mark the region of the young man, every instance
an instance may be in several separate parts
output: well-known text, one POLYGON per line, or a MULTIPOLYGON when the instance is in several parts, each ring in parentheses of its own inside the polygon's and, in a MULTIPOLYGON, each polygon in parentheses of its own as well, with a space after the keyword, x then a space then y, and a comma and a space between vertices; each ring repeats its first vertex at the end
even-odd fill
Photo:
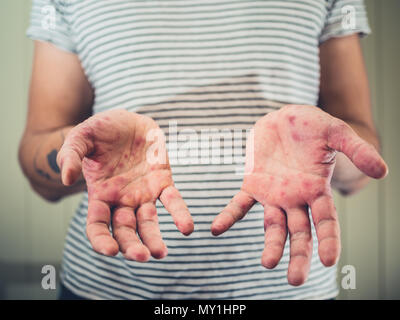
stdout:
POLYGON ((34 189, 46 199, 54 201, 72 193, 85 192, 82 201, 71 223, 65 245, 62 275, 63 293, 91 299, 147 299, 224 298, 277 299, 332 298, 337 295, 335 264, 340 252, 340 237, 337 217, 331 195, 331 184, 345 194, 353 193, 365 185, 369 176, 381 179, 387 172, 387 167, 376 151, 378 142, 371 115, 368 85, 358 36, 369 32, 364 6, 360 0, 269 1, 209 0, 162 1, 34 0, 28 36, 36 40, 27 125, 20 149, 20 162, 34 189), (200 133, 227 134, 233 144, 245 138, 234 133, 253 128, 254 137, 248 140, 245 176, 238 175, 236 161, 199 161, 200 156, 214 151, 197 140, 200 133), (166 132, 170 162, 153 163, 149 159, 158 127, 166 132), (197 152, 180 155, 179 143, 198 141, 197 152), (171 153, 179 156, 172 162, 171 153))

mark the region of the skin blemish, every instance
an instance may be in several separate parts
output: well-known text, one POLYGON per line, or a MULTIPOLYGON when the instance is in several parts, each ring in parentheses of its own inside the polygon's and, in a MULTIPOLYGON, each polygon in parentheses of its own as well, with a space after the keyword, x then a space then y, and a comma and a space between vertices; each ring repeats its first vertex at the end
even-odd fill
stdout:
POLYGON ((306 126, 308 126, 308 121, 303 121, 303 125, 306 126))
POLYGON ((323 196, 324 194, 324 192, 322 191, 318 191, 315 196, 315 199, 317 199, 323 196))
POLYGON ((124 157, 126 160, 128 158, 128 154, 125 154, 124 157))
POLYGON ((311 192, 311 193, 313 192, 312 188, 313 190, 313 186, 311 182, 309 181, 304 181, 301 183, 301 187, 302 187, 304 191, 311 192))
POLYGON ((284 179, 281 184, 283 186, 288 186, 289 182, 289 180, 285 179, 284 179))
POLYGON ((82 128, 82 136, 86 137, 84 138, 89 138, 91 137, 91 133, 92 133, 91 129, 87 127, 83 127, 85 128, 82 128))
POLYGON ((124 166, 124 164, 122 162, 118 164, 118 168, 123 168, 124 166))
POLYGON ((144 139, 140 137, 136 138, 134 143, 135 147, 139 147, 144 141, 144 139))
POLYGON ((176 195, 174 194, 175 193, 169 192, 167 194, 167 200, 170 201, 175 201, 176 199, 176 195))
POLYGON ((293 140, 296 141, 301 141, 301 139, 299 135, 295 132, 292 132, 292 136, 291 134, 293 140))
POLYGON ((157 214, 156 208, 152 207, 151 209, 147 211, 147 216, 148 218, 152 218, 156 216, 157 214))
POLYGON ((244 210, 248 209, 248 204, 244 203, 246 202, 241 202, 240 205, 241 209, 244 210))
POLYGON ((118 189, 114 189, 108 192, 108 197, 109 201, 115 203, 118 199, 119 192, 118 189))
POLYGON ((280 194, 281 197, 283 197, 287 194, 283 191, 281 191, 280 194))
POLYGON ((136 253, 136 259, 139 261, 145 261, 147 260, 147 256, 146 254, 141 252, 142 253, 136 253))
POLYGON ((303 182, 302 180, 302 185, 303 189, 307 189, 311 188, 312 185, 311 184, 308 180, 304 180, 303 182))
POLYGON ((295 123, 295 121, 296 117, 292 115, 293 116, 288 116, 288 119, 291 125, 294 125, 295 123))
POLYGON ((103 189, 108 187, 108 183, 106 182, 104 182, 101 186, 103 189))

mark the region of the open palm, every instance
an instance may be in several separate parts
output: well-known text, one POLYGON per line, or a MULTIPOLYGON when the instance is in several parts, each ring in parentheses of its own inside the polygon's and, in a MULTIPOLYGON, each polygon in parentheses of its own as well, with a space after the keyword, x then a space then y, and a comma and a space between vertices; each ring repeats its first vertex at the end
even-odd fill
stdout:
POLYGON ((87 184, 88 198, 87 235, 95 251, 107 255, 114 255, 121 251, 127 259, 145 262, 152 256, 156 258, 166 257, 167 250, 160 233, 155 203, 158 198, 171 214, 177 227, 183 234, 188 235, 193 231, 193 222, 186 205, 174 185, 166 151, 164 136, 155 121, 145 116, 118 109, 96 114, 72 129, 68 134, 64 143, 58 154, 57 160, 61 169, 62 180, 65 185, 72 185, 82 172, 87 184), (110 223, 112 227, 112 236, 109 231, 110 223))
POLYGON ((330 183, 335 164, 335 156, 337 151, 343 152, 362 172, 374 178, 381 178, 387 174, 387 166, 374 148, 359 137, 347 124, 315 107, 290 105, 263 117, 255 124, 253 133, 247 143, 245 176, 241 190, 215 219, 212 225, 212 233, 217 236, 229 229, 237 220, 241 219, 256 202, 260 202, 264 207, 265 247, 262 257, 262 264, 267 268, 274 268, 281 259, 288 232, 290 236, 290 258, 288 274, 288 282, 297 286, 304 282, 309 271, 312 252, 312 238, 308 210, 310 208, 319 243, 318 249, 321 262, 328 267, 335 264, 340 252, 340 233, 337 215, 332 198, 330 183))

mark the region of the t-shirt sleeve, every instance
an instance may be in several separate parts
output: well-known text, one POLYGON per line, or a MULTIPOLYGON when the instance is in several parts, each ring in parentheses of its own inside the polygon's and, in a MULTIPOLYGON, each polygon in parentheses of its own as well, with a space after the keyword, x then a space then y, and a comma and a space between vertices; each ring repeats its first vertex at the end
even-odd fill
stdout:
POLYGON ((63 1, 57 0, 33 0, 30 17, 30 23, 26 33, 28 37, 34 40, 38 40, 48 42, 53 44, 59 48, 65 51, 76 53, 75 45, 72 36, 70 26, 67 20, 66 5, 63 1))
POLYGON ((338 37, 345 36, 357 33, 361 36, 368 35, 371 31, 369 26, 367 14, 363 0, 334 0, 330 1, 329 0, 328 11, 323 29, 320 35, 319 42, 321 43, 333 37, 338 37))

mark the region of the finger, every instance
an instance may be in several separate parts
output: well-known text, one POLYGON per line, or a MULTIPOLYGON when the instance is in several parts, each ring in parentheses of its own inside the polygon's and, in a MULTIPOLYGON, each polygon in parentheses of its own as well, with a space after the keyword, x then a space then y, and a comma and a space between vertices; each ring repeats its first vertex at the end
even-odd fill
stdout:
POLYGON ((266 205, 264 211, 265 240, 265 247, 262 256, 262 265, 267 268, 270 269, 274 268, 279 262, 282 256, 287 236, 287 226, 286 217, 283 211, 279 208, 266 205))
POLYGON ((323 195, 314 200, 310 205, 314 226, 315 226, 318 240, 318 250, 321 261, 325 266, 331 266, 335 264, 340 254, 341 247, 340 240, 340 229, 337 215, 333 200, 330 195, 323 195))
POLYGON ((243 218, 246 214, 256 202, 249 194, 241 190, 235 195, 227 206, 223 210, 214 220, 212 224, 211 229, 212 234, 216 236, 221 234, 227 230, 237 221, 243 218))
POLYGON ((94 250, 99 253, 109 256, 113 256, 117 254, 119 250, 118 244, 115 240, 111 235, 109 230, 110 218, 110 209, 108 205, 104 202, 99 200, 89 200, 88 209, 86 232, 87 232, 87 236, 94 250))
POLYGON ((83 123, 71 129, 57 155, 57 163, 60 169, 62 181, 64 185, 70 185, 74 183, 79 176, 82 169, 82 161, 84 157, 92 152, 93 148, 91 129, 87 124, 83 123))
POLYGON ((311 227, 308 215, 307 208, 303 207, 295 208, 287 210, 287 221, 290 238, 290 258, 288 272, 288 282, 292 285, 297 286, 303 284, 307 278, 310 267, 310 264, 312 252, 312 242, 311 227))
POLYGON ((72 152, 63 158, 62 164, 60 168, 61 172, 61 179, 63 184, 67 186, 69 186, 73 184, 77 179, 80 174, 82 169, 81 166, 81 160, 78 156, 73 150, 72 152))
POLYGON ((342 120, 335 119, 330 127, 328 138, 328 146, 333 149, 344 153, 354 164, 358 168, 364 173, 369 176, 376 179, 383 178, 388 172, 388 168, 386 164, 375 148, 358 136, 354 130, 342 120))
POLYGON ((148 261, 150 257, 150 253, 147 247, 143 245, 138 236, 136 232, 136 219, 135 214, 133 209, 128 207, 120 207, 115 209, 113 214, 112 221, 113 235, 115 239, 118 243, 120 250, 127 259, 143 262, 148 261))
POLYGON ((155 205, 152 203, 145 203, 139 207, 136 214, 138 231, 140 237, 149 250, 152 256, 157 259, 161 259, 167 255, 167 248, 162 239, 158 223, 158 219, 155 205))
POLYGON ((166 209, 172 216, 175 224, 180 232, 185 235, 188 235, 192 233, 194 229, 194 225, 193 220, 187 207, 178 190, 173 186, 169 186, 162 191, 159 198, 162 203, 166 209))

